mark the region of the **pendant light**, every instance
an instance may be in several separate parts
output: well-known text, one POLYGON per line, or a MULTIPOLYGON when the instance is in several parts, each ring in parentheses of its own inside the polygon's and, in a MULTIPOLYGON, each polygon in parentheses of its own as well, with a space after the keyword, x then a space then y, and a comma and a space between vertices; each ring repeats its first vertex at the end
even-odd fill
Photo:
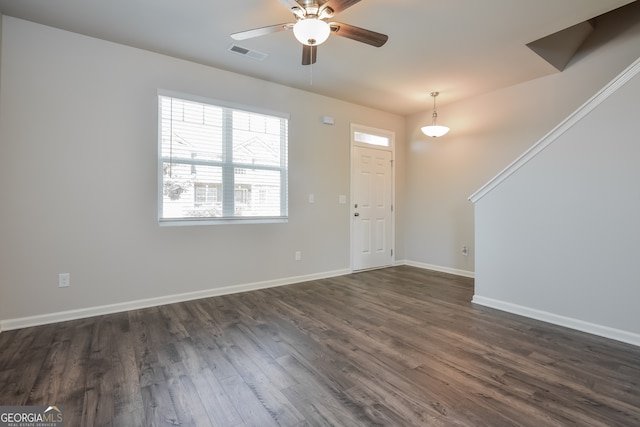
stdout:
POLYGON ((432 118, 432 124, 421 128, 422 132, 426 135, 434 138, 442 136, 446 134, 451 129, 447 128, 449 127, 437 125, 436 97, 439 95, 439 92, 432 92, 430 94, 433 98, 434 105, 433 109, 432 118))

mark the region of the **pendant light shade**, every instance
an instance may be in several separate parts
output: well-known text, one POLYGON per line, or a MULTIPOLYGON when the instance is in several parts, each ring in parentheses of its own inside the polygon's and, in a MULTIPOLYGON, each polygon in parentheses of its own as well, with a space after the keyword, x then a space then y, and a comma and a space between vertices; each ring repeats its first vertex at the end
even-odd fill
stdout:
POLYGON ((316 46, 321 44, 327 40, 331 31, 329 24, 322 20, 315 18, 307 18, 298 20, 293 27, 293 31, 296 38, 300 43, 310 46, 316 46))
POLYGON ((436 98, 439 94, 439 92, 431 92, 431 96, 433 97, 434 103, 433 111, 432 116, 432 124, 425 126, 421 128, 422 131, 425 135, 436 138, 445 135, 450 130, 449 127, 438 125, 437 124, 436 98))
POLYGON ((449 132, 450 128, 445 126, 435 125, 429 125, 421 128, 422 132, 426 135, 434 138, 442 136, 449 132))

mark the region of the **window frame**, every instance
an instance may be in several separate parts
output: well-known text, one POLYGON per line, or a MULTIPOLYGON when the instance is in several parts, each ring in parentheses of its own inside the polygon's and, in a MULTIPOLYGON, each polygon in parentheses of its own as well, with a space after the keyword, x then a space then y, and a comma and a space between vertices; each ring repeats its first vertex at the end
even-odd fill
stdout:
MULTIPOLYGON (((159 226, 238 224, 282 223, 288 222, 288 147, 290 114, 282 112, 209 98, 161 89, 157 90, 158 125, 158 151, 157 155, 158 181, 157 209, 159 226), (285 120, 284 127, 284 134, 281 135, 279 165, 257 165, 233 161, 233 154, 228 152, 221 161, 217 160, 192 160, 183 158, 177 159, 171 157, 163 156, 162 147, 162 98, 173 98, 182 101, 199 103, 227 109, 224 114, 231 116, 235 110, 244 113, 252 113, 285 120), (235 201, 235 170, 244 170, 275 171, 280 172, 280 215, 268 216, 230 216, 229 212, 233 213, 233 207, 229 208, 223 200, 223 217, 197 217, 163 218, 164 198, 164 165, 169 162, 183 165, 220 167, 222 175, 221 189, 226 182, 231 187, 230 196, 235 201)), ((229 136, 233 131, 227 129, 228 124, 233 122, 225 120, 223 126, 223 132, 229 136)), ((217 197, 225 199, 225 193, 223 189, 217 197)), ((224 142, 225 146, 232 146, 233 142, 224 142)))

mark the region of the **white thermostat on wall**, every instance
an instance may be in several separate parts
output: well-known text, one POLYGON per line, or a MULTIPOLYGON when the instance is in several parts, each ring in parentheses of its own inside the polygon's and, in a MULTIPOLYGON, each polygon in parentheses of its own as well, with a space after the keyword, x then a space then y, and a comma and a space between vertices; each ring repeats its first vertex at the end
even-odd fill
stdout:
POLYGON ((325 124, 330 125, 334 125, 335 121, 333 117, 327 116, 323 116, 322 118, 322 122, 325 124))

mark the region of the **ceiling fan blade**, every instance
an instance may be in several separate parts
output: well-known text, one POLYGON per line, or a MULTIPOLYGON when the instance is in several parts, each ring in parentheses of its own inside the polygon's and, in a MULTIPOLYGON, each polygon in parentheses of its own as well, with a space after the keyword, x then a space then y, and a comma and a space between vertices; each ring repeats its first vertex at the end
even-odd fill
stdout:
POLYGON ((280 24, 264 27, 254 29, 235 33, 231 34, 231 37, 236 40, 243 40, 247 39, 261 36, 286 30, 292 28, 293 24, 287 23, 280 24))
POLYGON ((337 22, 330 23, 331 29, 334 34, 364 43, 377 47, 381 47, 389 40, 387 35, 376 32, 351 25, 337 22))
POLYGON ((302 65, 310 65, 315 63, 317 59, 317 46, 313 46, 303 45, 302 60, 302 65))
POLYGON ((304 8, 295 0, 279 0, 281 4, 282 4, 291 12, 295 14, 298 18, 302 19, 305 17, 306 13, 304 8))
POLYGON ((279 2, 289 9, 296 8, 296 7, 299 8, 300 6, 300 4, 295 0, 279 0, 279 2))
POLYGON ((321 8, 323 9, 329 6, 333 11, 333 16, 350 7, 361 1, 359 0, 328 0, 321 8))

